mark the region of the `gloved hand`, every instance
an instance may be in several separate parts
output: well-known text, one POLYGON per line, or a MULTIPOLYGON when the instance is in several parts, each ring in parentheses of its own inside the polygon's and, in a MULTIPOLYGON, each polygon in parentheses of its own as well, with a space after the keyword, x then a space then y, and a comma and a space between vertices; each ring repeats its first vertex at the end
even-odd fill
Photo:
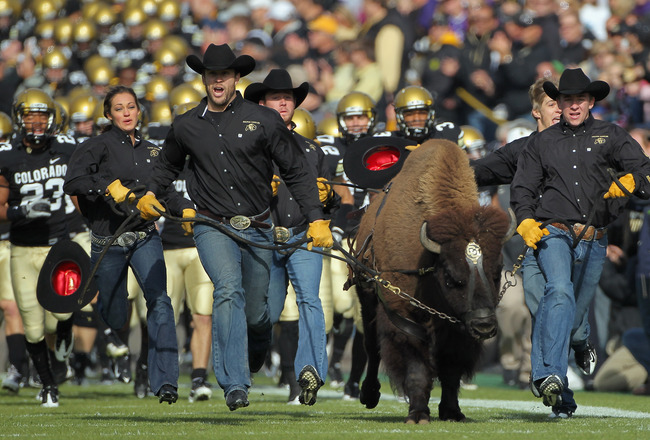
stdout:
POLYGON ((404 148, 408 150, 410 151, 413 151, 421 146, 421 144, 417 144, 415 145, 409 145, 404 148))
POLYGON ((317 180, 317 184, 319 192, 319 199, 321 203, 325 203, 330 197, 331 191, 332 193, 332 188, 330 184, 324 183, 327 179, 326 179, 322 177, 318 177, 317 180))
POLYGON ((153 208, 158 208, 160 211, 165 212, 164 208, 156 198, 154 194, 146 194, 141 197, 136 206, 141 212, 140 216, 145 220, 156 220, 160 217, 160 213, 153 208))
POLYGON ((341 245, 343 240, 344 232, 340 227, 335 226, 331 229, 333 240, 333 241, 339 245, 341 245))
POLYGON ((129 189, 122 185, 120 180, 116 178, 112 183, 108 185, 107 190, 116 203, 120 203, 124 202, 128 193, 128 201, 131 202, 136 199, 136 195, 132 191, 129 195, 129 189))
POLYGON ((12 221, 23 219, 47 218, 51 216, 51 207, 49 202, 41 197, 30 201, 25 205, 13 206, 7 209, 7 220, 12 221))
MULTIPOLYGON (((604 196, 605 199, 609 198, 626 197, 627 195, 623 191, 617 184, 616 182, 612 182, 608 191, 604 196)), ((635 190, 635 182, 634 178, 632 174, 628 173, 619 179, 620 183, 631 193, 635 190)))
POLYGON ((549 232, 546 228, 542 229, 539 226, 542 224, 531 218, 523 220, 517 228, 517 231, 524 241, 526 245, 534 249, 537 249, 536 243, 545 235, 549 235, 549 232))
POLYGON ((328 248, 331 248, 333 245, 333 239, 332 234, 329 227, 330 220, 316 220, 316 221, 309 223, 309 227, 306 234, 307 238, 312 238, 313 240, 307 244, 307 250, 311 250, 313 246, 328 248))
POLYGON ((280 177, 276 175, 274 175, 272 180, 271 183, 272 193, 274 197, 277 196, 278 188, 278 187, 281 183, 280 177))
MULTIPOLYGON (((193 233, 193 228, 194 222, 182 222, 181 225, 184 231, 185 231, 185 235, 192 235, 193 233)), ((185 218, 191 218, 196 217, 196 210, 189 208, 183 210, 182 217, 185 218)))

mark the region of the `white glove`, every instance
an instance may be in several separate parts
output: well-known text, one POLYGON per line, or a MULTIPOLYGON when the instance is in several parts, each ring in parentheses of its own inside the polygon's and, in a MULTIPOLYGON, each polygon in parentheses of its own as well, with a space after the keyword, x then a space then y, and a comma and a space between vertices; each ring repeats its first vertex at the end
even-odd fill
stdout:
POLYGON ((11 207, 7 213, 7 218, 11 221, 21 219, 27 219, 46 218, 51 216, 50 207, 50 203, 44 199, 40 198, 32 200, 25 205, 11 207))

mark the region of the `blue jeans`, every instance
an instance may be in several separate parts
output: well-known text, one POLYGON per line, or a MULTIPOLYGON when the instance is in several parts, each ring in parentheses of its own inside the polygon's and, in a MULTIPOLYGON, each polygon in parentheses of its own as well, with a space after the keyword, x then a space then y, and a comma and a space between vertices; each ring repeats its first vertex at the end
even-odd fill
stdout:
MULTIPOLYGON (((172 305, 166 290, 166 272, 160 235, 154 231, 144 239, 137 240, 131 247, 111 246, 102 260, 95 275, 99 289, 98 306, 101 316, 111 329, 121 329, 127 322, 130 304, 128 300, 127 283, 128 266, 130 266, 143 292, 147 308, 147 327, 149 340, 148 359, 149 380, 152 391, 157 394, 162 385, 167 384, 177 387, 179 372, 177 338, 172 305)), ((92 242, 91 251, 91 266, 95 264, 104 247, 92 242)))
MULTIPOLYGON (((267 296, 273 251, 254 246, 250 246, 232 238, 209 224, 196 223, 194 227, 194 238, 201 261, 214 286, 213 297, 212 334, 212 357, 215 376, 225 395, 237 389, 247 392, 251 384, 248 358, 249 354, 266 352, 270 345, 272 327, 268 312, 267 296)), ((250 228, 241 231, 224 224, 226 228, 245 240, 264 245, 272 245, 272 229, 250 228)), ((271 220, 267 218, 266 223, 271 224, 271 220)))
POLYGON ((539 267, 546 281, 544 293, 539 303, 533 327, 531 360, 533 381, 555 374, 564 379, 565 391, 562 396, 562 408, 573 412, 577 406, 567 386, 568 382, 566 377, 571 335, 572 330, 582 319, 583 315, 577 316, 577 310, 587 310, 595 294, 602 270, 602 266, 606 257, 607 237, 591 241, 581 240, 575 249, 571 248, 573 239, 569 233, 548 225, 549 235, 542 238, 535 253, 539 267))
MULTIPOLYGON (((324 314, 319 296, 319 288, 322 269, 322 255, 313 252, 298 250, 285 256, 279 252, 274 252, 269 289, 269 307, 272 324, 277 322, 283 309, 286 295, 287 281, 290 280, 296 293, 296 299, 299 311, 299 337, 294 366, 297 377, 304 366, 311 365, 315 367, 321 379, 325 380, 327 370, 326 335, 324 314)), ((288 239, 287 245, 302 240, 305 236, 305 231, 288 239)))

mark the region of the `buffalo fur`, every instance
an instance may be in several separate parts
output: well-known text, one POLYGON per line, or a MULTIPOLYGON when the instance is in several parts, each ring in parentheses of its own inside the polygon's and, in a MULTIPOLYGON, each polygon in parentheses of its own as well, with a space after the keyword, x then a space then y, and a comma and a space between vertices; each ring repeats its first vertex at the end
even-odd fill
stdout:
POLYGON ((501 246, 509 227, 508 216, 499 208, 480 206, 474 176, 465 153, 456 144, 442 140, 429 140, 410 154, 399 174, 392 180, 388 192, 375 197, 362 219, 355 243, 355 250, 365 264, 381 272, 383 278, 429 306, 461 321, 454 323, 412 306, 409 302, 382 287, 379 293, 391 311, 425 326, 427 338, 423 341, 397 328, 391 321, 377 299, 375 283, 359 282, 357 292, 361 300, 369 361, 367 374, 362 387, 361 402, 371 409, 379 401, 379 383, 376 377, 379 361, 379 349, 394 390, 408 398, 409 406, 408 423, 427 423, 429 419, 428 401, 434 378, 440 379, 442 391, 439 415, 442 420, 461 420, 465 418, 458 405, 458 391, 461 377, 473 375, 481 350, 481 340, 467 329, 473 325, 465 320, 467 312, 478 309, 495 311, 501 267, 501 246), (470 269, 465 257, 465 249, 472 239, 480 245, 483 256, 483 268, 489 280, 487 287, 478 278, 470 305, 468 291, 470 269), (440 255, 429 252, 419 243, 420 227, 427 221, 427 236, 441 245, 440 255), (420 268, 433 268, 426 275, 406 274, 399 271, 420 268))

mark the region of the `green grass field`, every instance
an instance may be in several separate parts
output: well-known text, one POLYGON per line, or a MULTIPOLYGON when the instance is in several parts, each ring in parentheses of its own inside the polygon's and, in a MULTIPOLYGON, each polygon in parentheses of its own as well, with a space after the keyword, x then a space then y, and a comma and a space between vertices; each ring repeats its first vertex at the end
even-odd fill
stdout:
POLYGON ((579 409, 570 420, 552 420, 548 418, 549 410, 527 390, 516 390, 500 385, 500 376, 480 374, 476 378, 477 390, 462 390, 461 407, 468 419, 466 423, 440 422, 437 418, 438 388, 434 389, 430 407, 435 417, 429 425, 404 425, 408 405, 394 397, 387 383, 382 385, 382 399, 377 408, 368 411, 357 401, 342 401, 342 392, 325 386, 320 390, 317 404, 311 407, 286 405, 288 392, 275 386, 269 378, 257 376, 249 394, 250 406, 233 412, 226 407, 220 389, 215 389, 213 398, 206 402, 188 403, 189 377, 181 377, 180 399, 175 405, 161 404, 153 397, 140 400, 133 395, 132 384, 76 386, 66 383, 60 387, 60 407, 52 409, 41 408, 35 397, 37 389, 23 388, 17 396, 8 394, 6 390, 0 391, 0 438, 77 439, 85 440, 147 438, 156 439, 323 439, 482 439, 554 439, 589 440, 650 439, 650 398, 623 394, 576 392, 579 409))

